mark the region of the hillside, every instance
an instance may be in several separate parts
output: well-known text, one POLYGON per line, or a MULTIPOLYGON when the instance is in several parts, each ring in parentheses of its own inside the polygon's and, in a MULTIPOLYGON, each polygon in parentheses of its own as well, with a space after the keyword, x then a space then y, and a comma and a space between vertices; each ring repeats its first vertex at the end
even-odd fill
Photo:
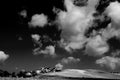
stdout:
POLYGON ((98 70, 88 69, 84 70, 72 69, 67 69, 65 70, 64 70, 60 72, 48 73, 47 73, 43 75, 50 76, 56 76, 70 78, 95 78, 98 79, 96 78, 109 79, 120 79, 120 76, 109 73, 104 71, 98 70))

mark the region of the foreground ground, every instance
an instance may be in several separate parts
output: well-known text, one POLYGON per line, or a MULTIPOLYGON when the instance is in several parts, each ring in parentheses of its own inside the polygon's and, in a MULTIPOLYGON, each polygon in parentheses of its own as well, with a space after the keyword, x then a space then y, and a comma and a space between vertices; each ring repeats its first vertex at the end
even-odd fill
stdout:
POLYGON ((99 70, 93 70, 91 69, 87 70, 89 69, 85 70, 71 69, 68 69, 64 70, 60 72, 54 72, 42 74, 37 75, 34 77, 24 78, 20 78, 6 77, 0 77, 0 80, 120 80, 120 76, 118 75, 117 75, 110 73, 99 70))
MULTIPOLYGON (((55 77, 50 77, 38 78, 12 78, 8 77, 8 78, 3 77, 1 78, 0 79, 1 80, 110 80, 108 79, 101 79, 89 78, 77 78, 75 79, 71 78, 67 78, 55 77)), ((114 79, 109 79, 112 80, 114 79)), ((115 78, 114 80, 116 80, 115 78)))
MULTIPOLYGON (((73 80, 73 79, 66 79, 60 78, 62 79, 58 78, 40 78, 42 79, 36 78, 0 78, 0 80, 73 80)), ((79 79, 75 79, 74 80, 78 80, 79 79)), ((81 78, 81 80, 82 80, 82 79, 81 78)))

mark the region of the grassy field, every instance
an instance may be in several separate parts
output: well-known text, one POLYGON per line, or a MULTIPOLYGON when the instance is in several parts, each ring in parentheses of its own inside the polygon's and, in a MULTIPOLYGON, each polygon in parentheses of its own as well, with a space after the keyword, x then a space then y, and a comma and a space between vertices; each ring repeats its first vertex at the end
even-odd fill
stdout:
MULTIPOLYGON (((0 78, 0 80, 73 80, 73 79, 63 79, 63 78, 4 78, 4 77, 3 78, 0 78)), ((74 80, 78 80, 78 79, 74 79, 74 80)), ((79 80, 80 80, 80 79, 79 80)))
MULTIPOLYGON (((69 78, 55 77, 49 77, 35 78, 16 78, 4 77, 0 77, 0 80, 110 80, 108 79, 102 79, 88 78, 69 78)), ((114 79, 109 79, 112 80, 114 79)), ((115 78, 115 80, 116 80, 116 79, 115 78)))

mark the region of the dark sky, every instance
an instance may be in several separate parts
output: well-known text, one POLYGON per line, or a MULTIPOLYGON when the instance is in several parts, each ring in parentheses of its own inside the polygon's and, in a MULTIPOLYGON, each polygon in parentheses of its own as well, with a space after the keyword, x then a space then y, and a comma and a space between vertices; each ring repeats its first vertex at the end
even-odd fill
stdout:
MULTIPOLYGON (((48 2, 44 2, 40 0, 17 0, 15 1, 7 1, 3 3, 6 6, 2 6, 1 14, 2 12, 1 19, 1 23, 2 23, 0 27, 0 50, 5 52, 5 53, 10 55, 10 56, 4 63, 0 65, 0 69, 2 69, 10 71, 16 71, 16 66, 18 69, 19 70, 24 69, 31 70, 39 68, 43 66, 47 66, 54 67, 54 65, 58 63, 62 58, 68 56, 69 54, 65 51, 63 49, 57 48, 56 51, 56 53, 60 56, 56 58, 46 57, 42 56, 44 55, 33 55, 32 52, 33 54, 32 50, 34 49, 33 42, 31 38, 31 33, 35 33, 35 31, 34 30, 30 30, 27 24, 28 21, 30 21, 31 16, 34 14, 43 12, 48 15, 52 15, 55 16, 52 13, 52 8, 53 6, 60 7, 62 10, 62 6, 63 5, 59 4, 58 0, 57 1, 58 3, 53 4, 50 3, 55 2, 55 0, 49 0, 48 2), (22 19, 24 18, 19 15, 19 13, 21 10, 25 9, 28 11, 28 15, 27 19, 22 19), (18 40, 19 37, 22 37, 22 40, 18 40)), ((77 63, 70 64, 65 66, 65 68, 75 68, 84 69, 89 68, 98 69, 109 70, 105 68, 101 68, 99 65, 95 65, 94 61, 95 61, 96 58, 83 55, 80 55, 83 53, 79 51, 74 54, 72 54, 70 55, 80 58, 77 56, 80 56, 81 62, 76 64, 77 63)), ((49 18, 53 19, 55 18, 51 17, 49 18)))

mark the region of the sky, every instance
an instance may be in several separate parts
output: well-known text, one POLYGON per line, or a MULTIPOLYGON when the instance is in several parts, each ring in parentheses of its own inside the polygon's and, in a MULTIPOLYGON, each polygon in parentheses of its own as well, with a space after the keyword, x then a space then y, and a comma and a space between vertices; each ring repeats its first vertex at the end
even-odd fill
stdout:
POLYGON ((60 0, 56 2, 56 0, 51 0, 47 1, 45 0, 41 1, 35 0, 28 1, 30 0, 19 0, 14 3, 10 1, 11 4, 8 5, 2 9, 2 23, 0 31, 0 69, 6 70, 11 72, 15 71, 15 72, 19 71, 23 69, 28 70, 34 70, 44 66, 51 67, 57 67, 55 66, 65 69, 69 68, 80 69, 98 69, 107 71, 111 72, 112 71, 120 71, 120 23, 119 25, 120 19, 119 15, 120 11, 120 3, 116 1, 111 2, 111 1, 106 2, 102 3, 102 0, 88 0, 87 4, 82 3, 82 2, 77 5, 78 4, 73 4, 72 0, 60 0), (97 14, 94 17, 93 14, 97 14), (95 7, 97 4, 97 8, 95 7), (104 6, 107 5, 109 6, 104 6))

